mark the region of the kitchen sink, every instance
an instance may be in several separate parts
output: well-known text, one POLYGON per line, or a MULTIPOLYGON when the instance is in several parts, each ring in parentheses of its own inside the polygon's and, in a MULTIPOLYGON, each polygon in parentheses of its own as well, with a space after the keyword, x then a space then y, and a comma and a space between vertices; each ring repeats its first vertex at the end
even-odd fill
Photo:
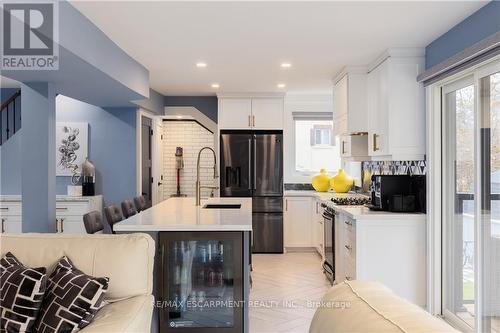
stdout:
POLYGON ((206 204, 201 208, 208 209, 239 209, 241 208, 241 204, 206 204))

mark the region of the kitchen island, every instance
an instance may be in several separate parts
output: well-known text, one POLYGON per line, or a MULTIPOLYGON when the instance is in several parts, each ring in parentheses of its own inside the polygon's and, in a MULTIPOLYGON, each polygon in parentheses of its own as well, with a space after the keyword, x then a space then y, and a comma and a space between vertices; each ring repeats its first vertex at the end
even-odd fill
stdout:
POLYGON ((251 262, 250 241, 252 226, 252 198, 212 198, 202 201, 201 206, 195 206, 195 198, 171 198, 114 225, 114 231, 118 233, 143 232, 149 233, 156 240, 157 252, 155 275, 156 317, 153 327, 157 323, 160 332, 175 332, 181 330, 185 332, 248 332, 248 307, 250 280, 250 266, 251 262))

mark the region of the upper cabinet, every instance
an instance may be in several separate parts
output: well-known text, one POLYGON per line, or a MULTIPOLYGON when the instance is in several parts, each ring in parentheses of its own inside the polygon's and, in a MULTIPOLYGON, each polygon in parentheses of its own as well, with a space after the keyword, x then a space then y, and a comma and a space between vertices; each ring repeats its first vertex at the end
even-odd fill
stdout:
POLYGON ((346 67, 334 78, 334 89, 333 93, 334 103, 334 132, 336 136, 366 133, 368 130, 367 107, 366 91, 367 71, 367 67, 346 67))
POLYGON ((424 54, 422 49, 397 49, 390 50, 370 67, 367 79, 368 131, 368 153, 373 160, 420 160, 425 158, 425 101, 423 85, 417 82, 416 78, 424 68, 424 54))
POLYGON ((424 49, 395 48, 388 50, 368 67, 346 67, 334 78, 334 127, 335 135, 339 136, 341 141, 341 157, 346 159, 373 160, 421 160, 425 158, 425 101, 423 85, 417 82, 417 77, 424 69, 424 49))
POLYGON ((278 95, 248 96, 234 95, 219 95, 218 120, 218 125, 219 129, 267 129, 282 130, 284 121, 284 95, 278 95))

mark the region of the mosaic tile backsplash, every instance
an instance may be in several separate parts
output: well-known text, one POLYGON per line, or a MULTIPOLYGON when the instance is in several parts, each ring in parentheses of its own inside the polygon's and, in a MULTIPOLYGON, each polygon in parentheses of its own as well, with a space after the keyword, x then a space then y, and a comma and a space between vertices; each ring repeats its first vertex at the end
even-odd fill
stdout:
POLYGON ((426 161, 421 160, 419 161, 365 161, 361 163, 362 171, 362 182, 364 190, 368 190, 371 183, 371 175, 426 175, 427 169, 426 161))

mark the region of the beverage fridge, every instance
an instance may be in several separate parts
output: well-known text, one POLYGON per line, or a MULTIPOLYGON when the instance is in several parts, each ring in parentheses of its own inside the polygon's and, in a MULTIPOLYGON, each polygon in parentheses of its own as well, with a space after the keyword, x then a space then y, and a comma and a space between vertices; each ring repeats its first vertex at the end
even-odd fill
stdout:
POLYGON ((252 233, 253 237, 252 248, 252 253, 283 253, 283 136, 282 131, 246 131, 229 130, 221 131, 220 142, 220 197, 252 197, 252 233))
POLYGON ((161 232, 159 238, 159 245, 161 254, 160 265, 159 297, 161 304, 159 311, 160 332, 227 332, 245 332, 244 300, 246 299, 245 274, 248 274, 248 260, 244 259, 243 250, 244 240, 241 232, 161 232))

